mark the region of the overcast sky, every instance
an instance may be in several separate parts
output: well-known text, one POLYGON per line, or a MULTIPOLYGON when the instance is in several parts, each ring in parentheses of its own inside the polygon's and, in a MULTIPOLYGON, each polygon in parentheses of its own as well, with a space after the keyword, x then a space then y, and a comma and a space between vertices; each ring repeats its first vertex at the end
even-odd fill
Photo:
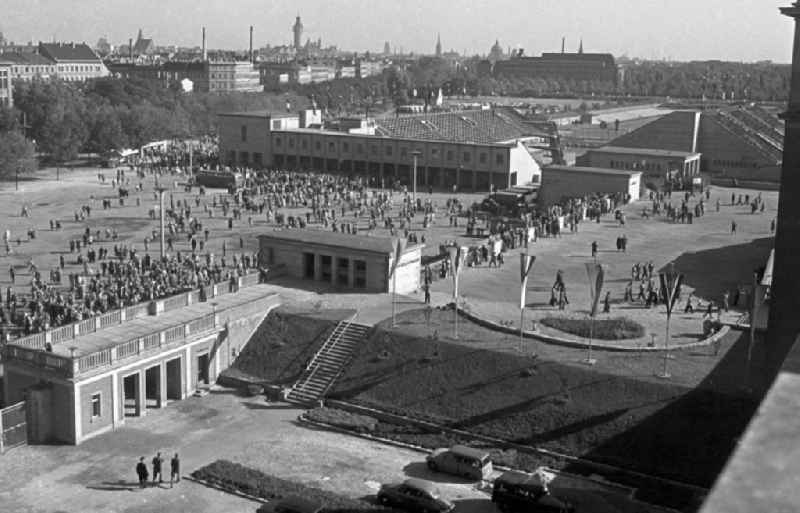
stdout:
POLYGON ((497 38, 503 47, 523 47, 528 55, 560 50, 562 36, 567 38, 567 50, 575 51, 582 36, 586 52, 609 52, 618 56, 681 60, 716 59, 743 61, 770 60, 789 63, 791 57, 792 21, 778 13, 778 7, 789 5, 793 0, 396 0, 108 0, 0 0, 0 28, 8 39, 19 42, 46 40, 81 41, 94 45, 99 37, 107 36, 112 44, 125 43, 141 29, 158 44, 200 45, 201 26, 206 25, 209 48, 247 48, 249 25, 254 25, 256 46, 284 44, 291 42, 291 26, 298 11, 305 27, 304 36, 348 50, 382 50, 384 41, 407 51, 433 53, 437 32, 440 32, 444 49, 485 54, 497 38))

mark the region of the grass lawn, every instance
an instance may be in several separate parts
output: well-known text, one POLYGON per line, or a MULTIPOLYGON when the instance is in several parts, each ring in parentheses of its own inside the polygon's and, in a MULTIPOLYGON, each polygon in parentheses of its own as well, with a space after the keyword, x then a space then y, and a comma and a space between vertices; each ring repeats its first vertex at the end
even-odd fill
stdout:
POLYGON ((302 311, 281 307, 268 315, 257 329, 253 336, 234 362, 231 375, 243 373, 259 380, 277 384, 293 383, 303 371, 307 362, 330 334, 338 322, 354 312, 347 310, 302 311))
POLYGON ((590 318, 544 317, 539 322, 549 327, 568 333, 586 338, 590 337, 603 340, 615 340, 634 339, 644 336, 646 330, 641 324, 626 318, 596 319, 593 324, 590 318))
MULTIPOLYGON (((505 337, 465 321, 461 324, 459 342, 442 336, 430 339, 414 317, 423 313, 409 312, 400 317, 400 328, 405 334, 380 328, 366 344, 333 390, 333 397, 439 422, 454 427, 525 444, 539 446, 598 461, 706 486, 713 482, 751 416, 758 401, 737 393, 737 368, 745 353, 737 333, 731 333, 723 343, 724 352, 713 358, 708 354, 679 353, 670 366, 676 376, 671 381, 653 377, 662 361, 660 355, 608 353, 596 353, 598 364, 591 368, 578 363, 587 354, 581 350, 537 346, 538 358, 515 353, 516 337, 505 337)), ((446 311, 434 311, 435 322, 444 323, 450 317, 446 311)))

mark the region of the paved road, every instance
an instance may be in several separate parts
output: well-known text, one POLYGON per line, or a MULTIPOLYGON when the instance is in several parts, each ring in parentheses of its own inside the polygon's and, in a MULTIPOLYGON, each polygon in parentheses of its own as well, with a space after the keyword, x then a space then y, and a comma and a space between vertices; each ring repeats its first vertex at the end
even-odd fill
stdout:
MULTIPOLYGON (((430 473, 425 466, 423 454, 354 437, 303 427, 295 422, 300 411, 285 405, 268 405, 258 398, 240 398, 224 391, 218 391, 204 398, 191 398, 159 410, 149 410, 147 417, 129 420, 125 427, 91 440, 78 447, 60 446, 34 446, 15 449, 0 457, 0 511, 31 512, 131 513, 136 512, 253 512, 259 504, 222 493, 185 480, 174 489, 152 488, 141 490, 136 487, 134 465, 140 455, 149 460, 157 450, 167 455, 179 450, 186 474, 218 458, 225 458, 286 478, 357 498, 373 496, 380 483, 401 480, 410 476, 426 478, 438 484, 444 496, 456 502, 458 513, 495 513, 495 508, 479 485, 443 475, 430 473)), ((622 512, 653 512, 661 510, 632 502, 625 492, 586 481, 576 482, 559 483, 583 512, 611 513, 622 512)))

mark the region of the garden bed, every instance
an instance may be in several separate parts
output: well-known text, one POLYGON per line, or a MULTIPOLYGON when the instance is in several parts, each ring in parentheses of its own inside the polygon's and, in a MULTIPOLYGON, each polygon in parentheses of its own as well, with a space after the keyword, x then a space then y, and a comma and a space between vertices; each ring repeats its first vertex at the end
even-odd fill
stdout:
POLYGON ((365 512, 389 513, 395 510, 372 504, 363 500, 354 499, 316 488, 310 487, 300 483, 279 478, 242 465, 225 460, 217 460, 197 470, 191 474, 192 478, 208 482, 223 489, 237 492, 267 500, 280 500, 290 496, 299 496, 311 501, 324 505, 323 511, 330 513, 365 512))
POLYGON ((539 322, 546 326, 562 332, 588 339, 591 338, 599 340, 621 340, 642 338, 645 334, 645 327, 632 320, 622 317, 607 319, 595 319, 593 323, 590 318, 555 317, 543 317, 539 322))

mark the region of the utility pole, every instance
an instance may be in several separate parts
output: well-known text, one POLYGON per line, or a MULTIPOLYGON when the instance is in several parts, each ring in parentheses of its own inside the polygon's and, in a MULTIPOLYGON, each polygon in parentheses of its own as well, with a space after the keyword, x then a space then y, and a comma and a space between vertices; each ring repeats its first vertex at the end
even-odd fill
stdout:
POLYGON ((413 161, 413 180, 412 195, 413 209, 416 210, 416 203, 417 181, 417 170, 418 158, 421 154, 421 151, 417 150, 412 151, 413 161))

